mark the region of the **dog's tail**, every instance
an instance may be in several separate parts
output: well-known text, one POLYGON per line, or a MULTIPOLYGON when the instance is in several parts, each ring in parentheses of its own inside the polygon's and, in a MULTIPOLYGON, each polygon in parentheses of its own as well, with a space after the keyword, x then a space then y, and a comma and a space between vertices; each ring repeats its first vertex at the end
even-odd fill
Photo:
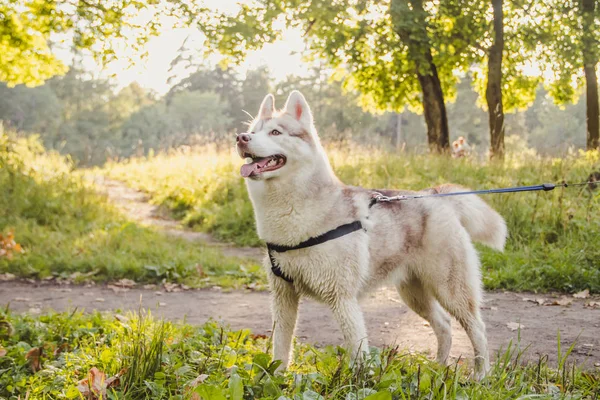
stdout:
MULTIPOLYGON (((452 196, 444 198, 452 203, 459 217, 461 223, 474 241, 480 242, 492 248, 502 251, 505 245, 508 232, 506 224, 501 215, 499 214, 477 195, 466 195, 462 196, 452 196)), ((469 190, 456 185, 441 185, 434 190, 438 193, 449 193, 469 190)))

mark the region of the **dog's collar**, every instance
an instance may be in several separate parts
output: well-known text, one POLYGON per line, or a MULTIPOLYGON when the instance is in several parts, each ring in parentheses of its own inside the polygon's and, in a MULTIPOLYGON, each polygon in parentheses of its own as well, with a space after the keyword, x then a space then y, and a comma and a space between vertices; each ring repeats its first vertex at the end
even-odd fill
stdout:
POLYGON ((268 254, 272 267, 271 269, 274 275, 281 278, 290 283, 293 283, 293 279, 285 275, 279 266, 272 253, 274 251, 279 253, 306 248, 321 244, 328 241, 339 238, 363 228, 360 221, 354 221, 354 222, 342 225, 321 235, 311 238, 294 246, 289 246, 279 245, 271 243, 267 243, 268 254))

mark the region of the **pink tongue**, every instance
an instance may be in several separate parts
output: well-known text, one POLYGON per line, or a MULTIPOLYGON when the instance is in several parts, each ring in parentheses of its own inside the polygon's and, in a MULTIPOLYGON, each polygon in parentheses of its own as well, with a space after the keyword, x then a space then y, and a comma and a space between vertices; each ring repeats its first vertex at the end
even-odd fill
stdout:
POLYGON ((241 166, 240 172, 242 177, 249 177, 256 174, 262 168, 270 161, 270 157, 267 157, 260 159, 257 161, 249 164, 245 164, 241 166))
POLYGON ((256 163, 252 163, 250 164, 246 164, 242 165, 240 172, 242 177, 249 177, 253 174, 256 169, 257 166, 256 163))

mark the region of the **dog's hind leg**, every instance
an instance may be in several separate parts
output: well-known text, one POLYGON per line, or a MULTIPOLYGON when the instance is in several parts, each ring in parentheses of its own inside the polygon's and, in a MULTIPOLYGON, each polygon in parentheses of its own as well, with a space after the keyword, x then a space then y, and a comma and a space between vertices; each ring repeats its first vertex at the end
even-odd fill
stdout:
MULTIPOLYGON (((481 291, 479 273, 479 263, 474 249, 467 256, 465 261, 466 265, 464 276, 457 276, 453 279, 442 280, 433 288, 434 294, 439 302, 461 325, 465 330, 474 348, 475 379, 480 380, 486 375, 489 368, 489 357, 485 326, 480 313, 480 307, 481 291)), ((461 271, 457 266, 449 269, 456 271, 461 271)))
POLYGON ((331 306, 334 315, 340 326, 352 362, 362 363, 365 353, 368 353, 368 343, 367 334, 364 321, 363 314, 356 298, 351 299, 336 299, 331 306))
POLYGON ((276 276, 269 279, 271 288, 271 305, 273 321, 273 352, 275 360, 283 361, 278 370, 282 370, 288 367, 291 351, 291 345, 296 324, 299 301, 299 296, 294 289, 293 285, 276 276))
POLYGON ((427 321, 429 322, 436 336, 438 344, 437 355, 436 359, 438 363, 445 364, 449 355, 452 343, 451 326, 451 318, 442 308, 433 295, 424 288, 420 280, 413 277, 412 279, 400 283, 396 286, 399 293, 406 305, 427 321))

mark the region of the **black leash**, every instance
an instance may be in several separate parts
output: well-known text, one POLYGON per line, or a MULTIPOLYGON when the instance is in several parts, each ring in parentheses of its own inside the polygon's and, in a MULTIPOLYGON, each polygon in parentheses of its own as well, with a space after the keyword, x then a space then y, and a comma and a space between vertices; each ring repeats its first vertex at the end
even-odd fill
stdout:
POLYGON ((590 181, 586 182, 571 184, 565 182, 557 184, 547 183, 538 185, 524 186, 505 188, 501 188, 482 190, 456 192, 415 195, 401 195, 388 197, 376 192, 371 202, 370 207, 379 202, 386 202, 437 197, 443 197, 465 195, 473 195, 499 193, 509 193, 531 191, 550 191, 558 187, 562 187, 581 186, 588 185, 595 182, 590 181))
MULTIPOLYGON (((339 226, 332 230, 311 238, 294 246, 288 246, 271 243, 267 243, 267 249, 272 271, 274 275, 290 283, 294 282, 292 278, 284 274, 277 261, 272 253, 277 252, 279 253, 311 247, 349 234, 364 228, 359 220, 339 226)), ((380 193, 374 192, 374 196, 371 200, 369 208, 379 202, 386 202, 434 197, 443 197, 463 195, 485 194, 498 193, 509 193, 531 191, 550 191, 558 187, 581 186, 595 183, 591 181, 581 183, 569 184, 565 182, 558 184, 546 184, 527 186, 469 191, 445 193, 406 195, 393 196, 391 197, 385 196, 380 193)))

